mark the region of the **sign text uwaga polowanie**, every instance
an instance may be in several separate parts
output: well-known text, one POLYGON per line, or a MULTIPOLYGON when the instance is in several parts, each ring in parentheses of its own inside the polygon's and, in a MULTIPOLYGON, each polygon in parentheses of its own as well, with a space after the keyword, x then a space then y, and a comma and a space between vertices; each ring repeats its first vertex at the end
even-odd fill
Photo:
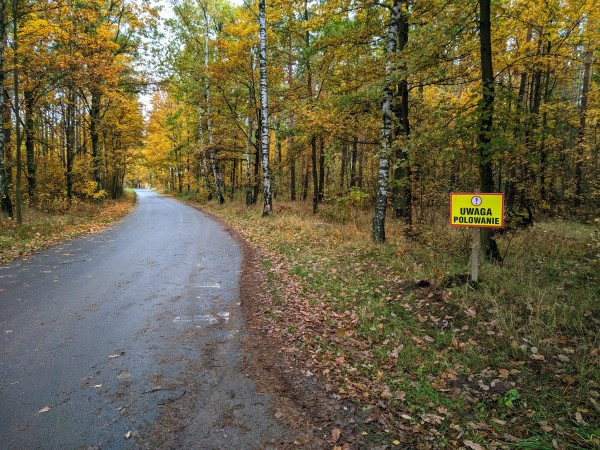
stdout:
POLYGON ((504 194, 500 193, 450 193, 450 226, 474 227, 487 228, 503 228, 504 224, 504 194))

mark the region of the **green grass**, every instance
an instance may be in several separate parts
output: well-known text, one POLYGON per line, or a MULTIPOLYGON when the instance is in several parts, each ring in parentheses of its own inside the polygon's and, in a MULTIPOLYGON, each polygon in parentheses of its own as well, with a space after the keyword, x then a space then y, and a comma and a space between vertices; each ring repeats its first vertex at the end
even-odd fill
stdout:
POLYGON ((370 215, 355 212, 340 222, 331 210, 313 216, 306 205, 285 203, 269 218, 260 218, 260 208, 249 208, 237 203, 218 206, 212 203, 203 206, 240 229, 248 239, 276 260, 283 273, 263 264, 268 289, 275 295, 278 313, 272 319, 280 325, 288 347, 303 349, 303 360, 335 386, 338 394, 367 407, 387 406, 382 413, 390 435, 368 432, 374 440, 386 440, 406 430, 439 447, 456 448, 466 439, 489 446, 555 444, 560 448, 593 448, 599 420, 600 386, 599 348, 600 286, 600 231, 598 226, 566 222, 546 222, 497 239, 505 261, 501 266, 482 261, 478 286, 454 281, 469 272, 470 232, 435 224, 420 227, 416 241, 404 239, 401 225, 389 220, 385 245, 370 242, 370 215))

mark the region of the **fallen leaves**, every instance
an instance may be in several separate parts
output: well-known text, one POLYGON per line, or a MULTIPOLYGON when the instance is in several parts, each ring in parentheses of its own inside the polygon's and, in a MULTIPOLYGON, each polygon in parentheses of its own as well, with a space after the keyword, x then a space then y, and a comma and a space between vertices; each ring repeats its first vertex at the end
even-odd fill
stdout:
POLYGON ((341 430, 338 428, 334 428, 331 432, 331 438, 334 443, 338 442, 341 436, 341 430))
POLYGON ((485 450, 485 448, 481 445, 469 440, 462 441, 466 447, 473 450, 485 450))

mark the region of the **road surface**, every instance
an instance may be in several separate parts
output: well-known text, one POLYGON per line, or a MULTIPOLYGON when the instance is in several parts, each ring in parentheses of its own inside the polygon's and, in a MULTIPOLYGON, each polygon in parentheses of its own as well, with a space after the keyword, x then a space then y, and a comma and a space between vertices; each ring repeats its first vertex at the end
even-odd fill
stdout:
POLYGON ((270 397, 259 392, 244 370, 240 341, 244 332, 239 298, 240 248, 220 224, 190 207, 146 190, 137 190, 139 204, 131 215, 105 232, 70 241, 27 259, 0 268, 0 449, 92 449, 159 448, 248 449, 273 447, 285 432, 269 413, 270 397))

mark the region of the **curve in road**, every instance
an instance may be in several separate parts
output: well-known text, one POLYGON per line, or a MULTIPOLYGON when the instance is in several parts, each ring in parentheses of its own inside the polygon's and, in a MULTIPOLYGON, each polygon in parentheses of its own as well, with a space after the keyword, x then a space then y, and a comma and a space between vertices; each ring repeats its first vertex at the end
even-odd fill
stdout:
POLYGON ((13 262, 0 270, 0 447, 9 449, 62 448, 263 448, 286 433, 269 416, 269 396, 258 393, 254 384, 242 371, 243 352, 239 343, 244 332, 239 299, 240 249, 222 225, 197 210, 147 190, 137 190, 139 205, 131 215, 105 232, 70 241, 22 261, 13 262))

